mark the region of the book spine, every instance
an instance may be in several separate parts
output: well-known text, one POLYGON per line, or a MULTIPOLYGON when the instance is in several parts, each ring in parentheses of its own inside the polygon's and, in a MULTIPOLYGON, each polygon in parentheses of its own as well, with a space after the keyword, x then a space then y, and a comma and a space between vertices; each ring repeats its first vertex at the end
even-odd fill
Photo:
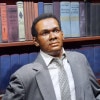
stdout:
POLYGON ((17 3, 18 17, 18 21, 19 35, 19 41, 25 41, 26 37, 25 39, 25 28, 24 24, 25 26, 24 21, 24 16, 23 3, 22 1, 18 1, 17 3))
POLYGON ((86 14, 86 36, 91 36, 90 31, 90 2, 87 2, 86 1, 85 6, 86 10, 85 8, 86 14))
POLYGON ((44 13, 52 13, 53 15, 53 3, 44 3, 44 13))
POLYGON ((95 34, 96 36, 100 36, 100 21, 99 23, 100 19, 100 3, 96 3, 96 33, 95 34))
POLYGON ((32 53, 29 53, 29 63, 32 63, 36 58, 38 54, 39 53, 34 52, 30 52, 32 53))
POLYGON ((70 30, 71 32, 70 21, 70 2, 65 1, 61 1, 60 4, 60 15, 61 27, 64 34, 65 39, 67 37, 71 37, 71 33, 70 30))
POLYGON ((38 1, 38 15, 40 15, 44 13, 44 3, 40 1, 39 3, 38 1))
POLYGON ((85 22, 85 15, 86 17, 85 12, 85 3, 84 2, 80 2, 79 7, 79 22, 80 26, 79 24, 80 28, 80 35, 81 37, 86 36, 86 25, 85 27, 86 23, 85 25, 86 20, 85 22))
POLYGON ((71 2, 71 10, 70 8, 71 12, 70 10, 71 16, 70 14, 71 22, 71 37, 80 37, 80 33, 79 20, 79 2, 71 2))
POLYGON ((17 10, 17 6, 15 5, 7 5, 7 15, 8 29, 8 42, 13 42, 18 41, 18 23, 17 10))
POLYGON ((11 68, 11 74, 12 74, 22 66, 19 64, 19 54, 11 54, 10 56, 11 68))
POLYGON ((29 63, 29 57, 28 53, 23 53, 19 55, 19 64, 22 66, 29 63))
POLYGON ((4 94, 9 82, 11 74, 11 70, 10 61, 10 56, 8 55, 1 55, 0 58, 1 56, 0 63, 1 63, 0 68, 0 94, 4 94))
POLYGON ((53 4, 53 13, 60 21, 60 2, 58 1, 54 1, 53 4))
POLYGON ((34 9, 33 5, 33 1, 29 1, 28 5, 29 13, 29 18, 28 16, 29 20, 28 18, 29 24, 29 40, 32 40, 33 39, 31 33, 31 28, 34 17, 34 13, 33 15, 34 12, 33 7, 34 9))
POLYGON ((2 3, 0 4, 1 6, 1 16, 2 30, 2 42, 8 42, 8 32, 7 19, 7 12, 6 3, 2 3))
POLYGON ((95 3, 91 3, 90 8, 90 36, 95 36, 96 32, 96 24, 97 26, 96 19, 96 4, 95 3), (94 15, 95 15, 95 16, 94 17, 94 15))
POLYGON ((34 2, 34 18, 38 17, 38 2, 34 2))
POLYGON ((0 7, 0 42, 2 42, 2 29, 1 18, 1 5, 0 7))
POLYGON ((28 26, 29 25, 28 22, 28 14, 26 13, 28 13, 27 9, 28 5, 28 1, 25 0, 23 4, 24 4, 24 10, 23 8, 24 12, 24 21, 25 33, 26 40, 30 40, 29 39, 28 26))

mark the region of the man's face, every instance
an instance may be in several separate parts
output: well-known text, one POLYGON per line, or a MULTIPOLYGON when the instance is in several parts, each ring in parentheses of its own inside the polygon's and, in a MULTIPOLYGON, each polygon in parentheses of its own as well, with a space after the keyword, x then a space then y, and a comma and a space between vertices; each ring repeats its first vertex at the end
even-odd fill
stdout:
POLYGON ((53 18, 46 18, 48 19, 44 19, 40 21, 36 24, 36 29, 38 33, 36 40, 41 49, 41 50, 50 55, 55 56, 61 56, 58 54, 60 54, 62 49, 63 43, 63 34, 59 26, 57 21, 53 18))

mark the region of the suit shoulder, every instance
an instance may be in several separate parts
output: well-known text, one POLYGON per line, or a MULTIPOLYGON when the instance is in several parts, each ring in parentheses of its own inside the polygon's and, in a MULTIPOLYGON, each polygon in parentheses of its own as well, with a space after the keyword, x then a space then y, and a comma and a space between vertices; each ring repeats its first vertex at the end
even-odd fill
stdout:
POLYGON ((86 58, 86 56, 84 54, 77 51, 66 51, 67 55, 68 55, 72 57, 77 57, 86 58))

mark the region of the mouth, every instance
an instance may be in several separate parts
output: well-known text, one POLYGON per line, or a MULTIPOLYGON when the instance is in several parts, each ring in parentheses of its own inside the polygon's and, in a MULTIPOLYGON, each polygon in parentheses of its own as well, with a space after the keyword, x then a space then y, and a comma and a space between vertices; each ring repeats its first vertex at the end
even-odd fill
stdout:
POLYGON ((55 47, 53 46, 58 46, 59 44, 59 42, 53 42, 48 45, 55 47))

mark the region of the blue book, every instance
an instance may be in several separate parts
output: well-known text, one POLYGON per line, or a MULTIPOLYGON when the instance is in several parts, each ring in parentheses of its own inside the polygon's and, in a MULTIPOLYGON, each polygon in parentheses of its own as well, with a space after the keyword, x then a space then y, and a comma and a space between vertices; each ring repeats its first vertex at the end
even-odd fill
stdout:
POLYGON ((96 76, 96 78, 100 78, 100 46, 95 46, 94 49, 94 72, 96 76))
POLYGON ((79 2, 71 2, 70 14, 71 24, 71 37, 80 37, 80 33, 79 20, 79 2))
POLYGON ((71 33, 70 30, 71 32, 70 21, 70 2, 66 1, 61 1, 60 4, 60 15, 61 27, 64 34, 65 39, 67 37, 71 37, 71 33))
POLYGON ((19 63, 19 54, 12 54, 11 57, 11 74, 12 74, 18 69, 21 67, 19 63))
POLYGON ((22 66, 29 63, 29 58, 28 53, 22 53, 24 54, 20 54, 19 57, 19 62, 20 66, 22 66))
POLYGON ((33 53, 29 53, 29 63, 32 63, 36 58, 38 54, 35 52, 31 52, 33 53))
POLYGON ((38 4, 38 15, 40 15, 44 13, 44 3, 41 1, 39 1, 38 4))
POLYGON ((1 55, 0 64, 0 94, 5 93, 5 91, 8 85, 10 78, 11 74, 11 70, 10 57, 9 55, 1 55))
POLYGON ((75 50, 77 51, 84 54, 86 57, 93 71, 94 71, 94 46, 85 46, 83 47, 75 50))

